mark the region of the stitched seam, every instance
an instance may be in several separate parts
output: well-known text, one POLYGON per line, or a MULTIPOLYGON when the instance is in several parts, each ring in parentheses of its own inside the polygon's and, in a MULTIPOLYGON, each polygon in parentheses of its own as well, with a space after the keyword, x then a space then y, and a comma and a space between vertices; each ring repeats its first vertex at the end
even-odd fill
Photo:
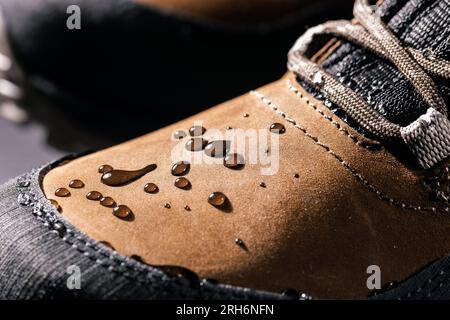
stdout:
POLYGON ((354 143, 358 146, 369 150, 378 151, 384 149, 382 145, 375 143, 371 143, 362 141, 354 135, 351 134, 347 129, 342 127, 333 117, 327 115, 320 109, 316 105, 316 104, 311 102, 309 98, 305 97, 300 91, 299 89, 294 86, 291 80, 288 80, 286 83, 290 91, 292 92, 314 110, 318 113, 325 119, 331 123, 332 125, 336 127, 338 131, 343 133, 354 143))
POLYGON ((355 169, 349 164, 339 155, 333 151, 330 147, 323 143, 316 137, 310 134, 307 130, 297 123, 297 121, 291 118, 281 110, 270 100, 262 94, 257 91, 251 91, 250 93, 261 100, 264 104, 291 124, 296 128, 303 132, 306 137, 312 140, 317 145, 324 149, 337 160, 348 171, 358 180, 371 192, 376 194, 379 199, 395 207, 398 207, 402 209, 414 211, 429 212, 448 212, 450 208, 446 207, 442 211, 435 207, 425 207, 408 204, 398 201, 384 194, 367 180, 355 169))

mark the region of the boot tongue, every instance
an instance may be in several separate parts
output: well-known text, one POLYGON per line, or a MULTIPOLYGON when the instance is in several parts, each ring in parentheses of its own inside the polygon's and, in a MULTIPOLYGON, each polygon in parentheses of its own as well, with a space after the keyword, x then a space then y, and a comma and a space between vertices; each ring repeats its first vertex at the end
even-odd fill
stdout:
MULTIPOLYGON (((338 49, 323 62, 322 67, 345 83, 356 92, 367 100, 372 107, 392 122, 404 126, 409 124, 425 113, 428 107, 413 87, 397 69, 394 65, 368 51, 350 43, 345 42, 338 49)), ((381 18, 406 47, 411 47, 450 61, 450 0, 385 0, 380 7, 381 18)), ((434 78, 447 104, 450 102, 450 84, 448 80, 434 78)), ((333 110, 351 125, 357 127, 338 108, 333 110)))

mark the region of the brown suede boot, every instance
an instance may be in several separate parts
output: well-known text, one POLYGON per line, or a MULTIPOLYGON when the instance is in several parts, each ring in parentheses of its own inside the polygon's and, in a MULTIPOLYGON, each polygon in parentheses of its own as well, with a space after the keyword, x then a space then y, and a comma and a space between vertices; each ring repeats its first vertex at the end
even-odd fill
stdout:
MULTIPOLYGON (((395 36, 368 7, 365 1, 359 0, 354 10, 360 24, 341 22, 314 29, 301 38, 290 54, 290 71, 280 80, 180 122, 126 143, 79 158, 54 169, 45 176, 42 185, 45 194, 60 209, 62 217, 97 241, 105 241, 125 256, 137 256, 150 265, 178 265, 191 269, 202 277, 216 279, 223 283, 277 292, 290 287, 319 298, 366 298, 371 291, 368 281, 370 266, 378 266, 384 283, 403 280, 433 261, 448 254, 450 247, 448 162, 449 150, 448 120, 441 95, 430 76, 449 77, 449 63, 438 57, 427 59, 415 49, 403 49, 395 36), (307 58, 311 40, 317 33, 326 33, 358 43, 379 59, 389 60, 412 84, 412 88, 421 95, 429 113, 404 125, 386 119, 348 86, 342 85, 329 67, 331 56, 339 50, 341 44, 334 41, 311 59, 307 58), (329 109, 332 105, 340 110, 334 113, 329 109)), ((110 118, 111 125, 120 126, 120 119, 110 118)))
MULTIPOLYGON (((287 17, 292 16, 301 11, 306 12, 311 12, 320 8, 336 6, 335 1, 331 0, 314 1, 310 0, 249 0, 245 1, 233 0, 216 0, 212 1, 192 0, 137 0, 137 2, 163 9, 164 10, 189 15, 208 20, 214 20, 229 24, 246 25, 258 23, 266 23, 282 20, 287 17)), ((347 6, 350 1, 345 0, 341 5, 347 6)))

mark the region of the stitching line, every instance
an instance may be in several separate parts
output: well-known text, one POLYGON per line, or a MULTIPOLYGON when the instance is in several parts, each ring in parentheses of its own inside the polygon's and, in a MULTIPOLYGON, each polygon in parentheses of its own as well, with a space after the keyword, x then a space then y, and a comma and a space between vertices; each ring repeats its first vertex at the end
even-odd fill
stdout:
POLYGON ((306 97, 299 91, 299 89, 294 86, 291 80, 287 80, 286 84, 287 84, 289 90, 291 91, 299 98, 321 115, 325 119, 327 120, 333 125, 341 132, 345 134, 349 138, 350 138, 352 142, 359 146, 369 150, 378 151, 384 149, 382 145, 378 143, 374 143, 366 142, 362 141, 355 136, 350 133, 347 129, 342 127, 333 117, 327 115, 306 97))
POLYGON ((355 169, 349 164, 339 155, 334 152, 330 147, 323 143, 316 137, 312 135, 304 128, 291 118, 288 115, 278 108, 279 107, 262 94, 257 91, 251 91, 250 93, 261 100, 264 104, 291 124, 296 128, 303 132, 306 137, 312 140, 317 145, 324 149, 337 160, 348 171, 358 180, 371 192, 376 194, 379 199, 390 204, 392 206, 407 210, 426 212, 435 212, 449 213, 450 207, 445 207, 442 211, 435 207, 428 207, 416 206, 398 201, 384 194, 367 180, 355 169))

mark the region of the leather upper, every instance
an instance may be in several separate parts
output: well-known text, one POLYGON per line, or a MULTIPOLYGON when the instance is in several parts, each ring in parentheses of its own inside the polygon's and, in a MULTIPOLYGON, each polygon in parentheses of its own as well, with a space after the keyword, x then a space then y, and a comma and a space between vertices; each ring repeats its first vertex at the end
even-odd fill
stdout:
POLYGON ((191 269, 204 277, 215 278, 225 283, 276 291, 291 287, 319 298, 364 298, 370 293, 366 285, 368 266, 380 266, 383 284, 404 279, 434 260, 447 254, 450 247, 450 221, 448 215, 448 200, 432 198, 433 192, 425 183, 433 175, 443 176, 438 172, 425 172, 374 141, 368 139, 349 127, 298 85, 293 75, 288 73, 283 79, 170 126, 120 145, 83 157, 50 171, 44 178, 43 189, 48 198, 56 199, 62 207, 62 216, 94 239, 111 243, 116 250, 125 255, 137 254, 150 264, 180 265, 191 269), (173 139, 174 130, 186 130, 199 121, 207 130, 203 137, 209 141, 214 128, 224 133, 229 125, 233 128, 269 130, 272 123, 282 123, 287 131, 279 136, 279 169, 274 175, 261 175, 261 163, 247 163, 241 171, 225 168, 219 159, 217 164, 193 163, 187 177, 193 186, 189 191, 175 188, 171 168, 174 162, 172 155, 174 148, 183 148, 188 136, 182 141, 173 139), (152 163, 157 164, 157 169, 131 184, 121 187, 109 187, 101 183, 98 167, 106 163, 118 169, 132 170, 139 169, 152 163), (96 190, 130 207, 134 214, 134 221, 121 220, 112 215, 111 210, 85 198, 86 192, 96 190), (231 209, 225 212, 208 203, 208 196, 219 190, 229 198, 231 209), (59 198, 54 195, 56 188, 66 187, 73 178, 85 181, 85 188, 71 190, 71 197, 59 198), (155 194, 144 193, 143 186, 150 182, 158 184, 159 192, 155 194), (238 238, 245 242, 245 250, 234 242, 238 238))

